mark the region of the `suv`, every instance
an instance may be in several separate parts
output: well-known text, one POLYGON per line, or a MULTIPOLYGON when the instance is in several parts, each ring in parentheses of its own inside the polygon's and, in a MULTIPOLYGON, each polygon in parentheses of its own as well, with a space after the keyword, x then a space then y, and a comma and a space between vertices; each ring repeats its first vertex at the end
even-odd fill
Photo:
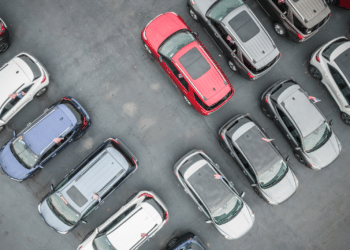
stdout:
POLYGON ((274 22, 274 29, 278 35, 283 36, 287 35, 295 42, 300 43, 305 41, 311 37, 330 20, 331 13, 330 9, 324 0, 256 0, 274 22))
POLYGON ((246 176, 254 190, 260 197, 272 205, 278 205, 286 200, 294 194, 298 187, 298 181, 293 171, 289 166, 288 162, 289 156, 285 161, 277 147, 267 138, 269 138, 262 127, 248 114, 243 114, 234 117, 221 127, 219 131, 220 138, 220 144, 225 151, 230 153, 246 176))
POLYGON ((168 211, 163 203, 153 192, 147 191, 142 191, 137 194, 132 195, 128 200, 126 205, 125 205, 105 222, 97 228, 89 233, 78 247, 77 250, 102 250, 111 249, 135 250, 156 234, 164 225, 168 220, 168 211))
POLYGON ((43 166, 69 145, 80 138, 87 130, 91 123, 88 115, 81 105, 77 101, 70 97, 65 97, 44 111, 44 113, 31 123, 28 124, 26 128, 12 139, 0 149, 0 165, 3 171, 13 180, 20 182, 29 178, 43 168, 43 166))
POLYGON ((218 0, 214 1, 202 0, 188 0, 189 12, 191 16, 195 21, 199 21, 221 51, 228 59, 228 64, 231 70, 238 72, 244 77, 250 80, 255 80, 265 74, 279 61, 281 54, 273 41, 267 32, 257 18, 246 4, 241 0, 218 0))
POLYGON ((157 17, 150 22, 143 30, 141 35, 146 51, 151 57, 156 59, 164 70, 182 93, 186 102, 191 105, 202 115, 208 115, 217 110, 227 102, 232 97, 234 90, 226 76, 217 64, 206 50, 203 44, 197 39, 197 35, 186 25, 181 17, 174 13, 168 12, 157 17))
POLYGON ((174 238, 169 241, 165 249, 166 250, 205 250, 204 245, 204 244, 200 242, 199 238, 195 235, 193 233, 189 232, 179 237, 174 238))
POLYGON ((204 213, 209 219, 205 223, 212 223, 215 227, 225 238, 230 240, 239 238, 248 232, 253 226, 255 218, 254 214, 249 207, 243 200, 244 192, 240 195, 234 187, 232 182, 228 180, 219 169, 219 166, 212 161, 202 150, 193 150, 180 159, 174 166, 174 172, 179 181, 184 188, 186 193, 193 199, 198 206, 198 209, 204 213))
POLYGON ((303 90, 299 84, 292 79, 284 79, 274 84, 264 92, 261 98, 261 109, 264 114, 275 122, 282 131, 283 134, 287 137, 293 148, 296 159, 301 163, 315 170, 319 170, 331 164, 339 155, 342 148, 338 139, 331 129, 332 121, 328 123, 326 119, 311 100, 315 98, 310 96, 303 90))
POLYGON ((68 173, 60 183, 55 187, 51 184, 51 191, 43 198, 38 207, 38 211, 48 226, 58 233, 65 234, 72 230, 81 222, 86 223, 85 218, 93 211, 103 204, 106 198, 137 170, 137 159, 123 143, 117 139, 109 138, 102 144, 75 168, 68 173))
POLYGON ((49 75, 46 69, 32 56, 26 53, 21 53, 12 59, 0 69, 0 131, 2 131, 9 120, 15 115, 28 103, 35 97, 38 97, 42 95, 46 92, 49 81, 49 75))
POLYGON ((0 18, 0 53, 2 53, 6 51, 9 48, 10 44, 10 33, 7 27, 7 26, 4 21, 0 18))
POLYGON ((350 41, 345 37, 339 37, 322 46, 311 55, 309 71, 312 76, 323 83, 327 88, 338 105, 341 111, 341 118, 346 125, 350 125, 350 56, 349 58, 350 50, 350 41))

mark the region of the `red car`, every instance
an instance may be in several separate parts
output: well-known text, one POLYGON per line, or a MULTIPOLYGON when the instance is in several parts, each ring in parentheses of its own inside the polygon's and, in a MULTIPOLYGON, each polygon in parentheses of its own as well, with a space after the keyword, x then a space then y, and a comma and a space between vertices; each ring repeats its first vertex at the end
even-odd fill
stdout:
POLYGON ((141 33, 141 39, 143 40, 145 49, 150 55, 156 59, 178 88, 184 94, 184 98, 188 104, 193 106, 197 111, 203 115, 208 115, 221 107, 232 97, 234 90, 226 76, 210 55, 201 42, 197 38, 197 34, 191 31, 180 16, 172 12, 168 12, 160 15, 147 24, 141 33))

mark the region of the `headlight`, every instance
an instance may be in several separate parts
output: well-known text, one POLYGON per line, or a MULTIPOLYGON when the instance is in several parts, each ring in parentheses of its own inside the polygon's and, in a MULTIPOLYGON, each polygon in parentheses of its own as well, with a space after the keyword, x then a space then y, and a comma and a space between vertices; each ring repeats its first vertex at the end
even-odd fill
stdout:
POLYGON ((41 214, 41 203, 39 203, 38 208, 39 213, 41 214))
POLYGON ((67 234, 69 232, 67 231, 65 232, 57 231, 58 233, 63 234, 67 234))

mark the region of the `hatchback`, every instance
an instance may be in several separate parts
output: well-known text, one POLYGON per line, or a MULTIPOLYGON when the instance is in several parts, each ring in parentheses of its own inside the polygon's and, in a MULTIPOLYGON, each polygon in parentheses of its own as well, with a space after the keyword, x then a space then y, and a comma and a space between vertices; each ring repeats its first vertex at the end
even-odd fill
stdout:
POLYGON ((77 250, 136 250, 157 233, 165 224, 168 220, 168 210, 162 201, 153 192, 147 191, 142 191, 137 194, 132 195, 124 206, 101 225, 86 236, 82 243, 78 246, 77 250))
POLYGON ((226 76, 207 51, 204 46, 197 38, 197 34, 191 31, 180 16, 172 12, 168 12, 157 17, 147 24, 145 28, 142 30, 141 37, 147 53, 158 62, 184 96, 185 101, 196 109, 201 115, 208 115, 217 110, 227 102, 232 97, 234 90, 226 76))
POLYGON ((200 242, 199 238, 194 234, 190 232, 178 237, 176 237, 170 240, 167 245, 165 249, 166 250, 205 250, 204 245, 204 244, 200 242))
POLYGON ((246 176, 254 190, 260 197, 272 205, 278 205, 286 200, 294 194, 298 187, 298 181, 293 171, 289 166, 288 161, 289 157, 284 159, 278 149, 274 144, 261 126, 248 114, 242 114, 234 117, 221 127, 219 131, 220 139, 220 144, 225 151, 230 153, 246 176))
POLYGON ((195 21, 199 21, 221 51, 227 58, 230 69, 241 74, 245 78, 251 80, 255 80, 268 72, 281 58, 281 54, 274 42, 257 18, 243 0, 217 0, 213 1, 201 0, 188 0, 189 12, 191 16, 195 21))
POLYGON ((53 158, 73 142, 79 139, 87 130, 91 123, 90 119, 87 113, 79 103, 74 99, 70 97, 64 97, 49 108, 44 111, 44 113, 31 123, 28 124, 26 128, 12 139, 0 149, 0 165, 2 169, 12 180, 19 181, 25 180, 32 176, 40 170, 53 158))
POLYGON ((2 53, 6 51, 9 48, 10 44, 10 33, 8 28, 4 21, 0 18, 0 53, 2 53))
POLYGON ((277 34, 281 36, 288 35, 290 39, 298 43, 304 42, 305 41, 317 33, 329 20, 331 16, 331 12, 324 0, 256 0, 274 22, 274 29, 277 34))
POLYGON ((194 201, 198 205, 198 209, 204 213, 209 219, 205 223, 212 223, 215 227, 225 238, 230 240, 239 238, 248 232, 253 226, 255 218, 254 214, 247 204, 243 201, 244 191, 240 196, 234 187, 232 182, 228 180, 220 170, 218 165, 211 160, 202 150, 193 150, 180 159, 174 166, 174 172, 185 191, 194 201))
POLYGON ((275 122, 281 130, 283 134, 287 137, 293 148, 295 157, 303 164, 315 170, 319 170, 331 164, 339 155, 342 148, 338 139, 331 128, 332 121, 328 122, 314 103, 318 99, 309 95, 303 90, 299 84, 292 79, 285 79, 277 82, 267 89, 261 97, 261 108, 264 114, 275 122))
POLYGON ((309 71, 312 76, 323 83, 331 94, 339 107, 341 112, 341 120, 348 125, 350 125, 350 41, 345 37, 339 37, 323 45, 313 53, 310 58, 310 64, 309 71))
POLYGON ((48 87, 49 81, 49 74, 39 61, 32 56, 26 53, 21 53, 12 59, 0 69, 0 131, 2 131, 9 120, 14 116, 28 103, 35 97, 39 97, 45 93, 48 87))
POLYGON ((38 207, 38 211, 48 226, 58 233, 65 234, 72 230, 81 222, 86 223, 85 218, 92 212, 102 205, 106 198, 137 170, 137 159, 125 145, 119 139, 108 139, 102 144, 75 168, 71 170, 56 187, 51 184, 51 191, 43 198, 38 207))

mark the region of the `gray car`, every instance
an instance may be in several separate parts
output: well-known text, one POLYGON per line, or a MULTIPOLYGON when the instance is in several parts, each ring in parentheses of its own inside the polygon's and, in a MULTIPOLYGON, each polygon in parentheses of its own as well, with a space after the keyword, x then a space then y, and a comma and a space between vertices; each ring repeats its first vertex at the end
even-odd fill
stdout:
POLYGON ((283 202, 292 196, 298 188, 298 181, 293 171, 289 166, 288 161, 289 157, 285 160, 273 142, 268 140, 268 136, 256 121, 248 114, 242 114, 234 117, 221 127, 219 131, 220 139, 220 143, 224 150, 230 153, 250 182, 253 189, 260 197, 272 205, 277 205, 283 202))
POLYGON ((249 80, 255 80, 262 76, 272 69, 277 63, 282 56, 274 42, 257 18, 243 0, 188 0, 189 12, 191 16, 195 21, 199 21, 205 30, 211 37, 223 54, 227 57, 229 66, 231 70, 238 72, 244 77, 249 80))
POLYGON ((254 214, 247 204, 243 201, 244 191, 240 196, 234 187, 232 182, 228 180, 219 169, 219 166, 212 161, 202 150, 193 150, 180 159, 174 166, 174 172, 180 182, 184 188, 186 193, 193 199, 198 206, 198 209, 204 213, 210 219, 205 222, 213 224, 216 228, 225 238, 230 240, 239 238, 248 232, 253 226, 255 218, 254 214))
POLYGON ((330 41, 319 48, 311 55, 310 60, 309 73, 316 79, 322 82, 326 87, 338 105, 341 112, 341 120, 348 125, 350 125, 350 56, 349 58, 350 50, 350 41, 345 37, 340 37, 330 41))
POLYGON ((274 84, 263 93, 260 100, 262 112, 276 123, 281 130, 283 134, 287 137, 293 148, 295 156, 299 162, 315 170, 319 170, 331 164, 339 155, 342 148, 338 139, 331 128, 332 121, 328 122, 312 101, 313 97, 309 96, 301 87, 299 84, 292 79, 284 79, 274 84))

